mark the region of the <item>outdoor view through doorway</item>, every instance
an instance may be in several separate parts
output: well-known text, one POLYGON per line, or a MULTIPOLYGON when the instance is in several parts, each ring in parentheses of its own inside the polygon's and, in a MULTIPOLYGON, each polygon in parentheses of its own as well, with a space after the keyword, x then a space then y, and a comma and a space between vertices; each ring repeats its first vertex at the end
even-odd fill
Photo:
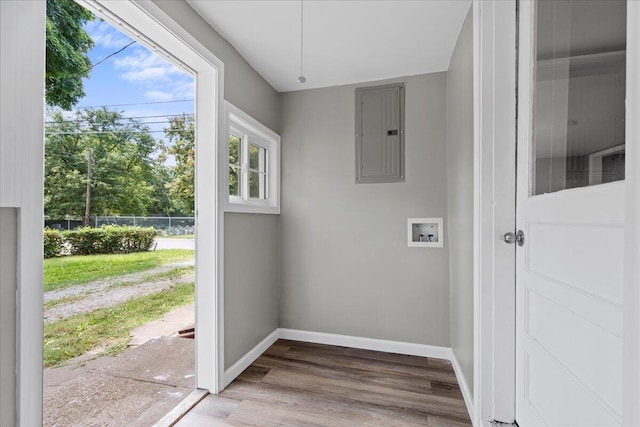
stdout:
POLYGON ((159 420, 195 388, 194 340, 194 336, 195 262, 194 182, 195 144, 194 81, 193 77, 71 0, 47 1, 47 33, 45 145, 44 390, 44 425, 150 425, 159 420))

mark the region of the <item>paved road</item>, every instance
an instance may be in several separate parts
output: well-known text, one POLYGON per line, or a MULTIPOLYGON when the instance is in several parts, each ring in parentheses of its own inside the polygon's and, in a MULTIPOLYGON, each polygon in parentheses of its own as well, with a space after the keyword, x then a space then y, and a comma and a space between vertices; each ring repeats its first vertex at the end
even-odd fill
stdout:
POLYGON ((155 242, 157 245, 156 250, 164 249, 184 249, 195 250, 195 239, 166 238, 155 238, 155 242))

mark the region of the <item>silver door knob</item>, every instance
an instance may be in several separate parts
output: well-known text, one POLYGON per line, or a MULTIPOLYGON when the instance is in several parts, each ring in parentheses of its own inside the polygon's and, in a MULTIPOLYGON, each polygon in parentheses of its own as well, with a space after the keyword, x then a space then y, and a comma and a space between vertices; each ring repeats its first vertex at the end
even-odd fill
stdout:
POLYGON ((512 232, 508 232, 504 234, 503 239, 507 244, 513 244, 517 242, 518 246, 523 246, 525 238, 524 233, 522 230, 518 230, 516 233, 512 232))

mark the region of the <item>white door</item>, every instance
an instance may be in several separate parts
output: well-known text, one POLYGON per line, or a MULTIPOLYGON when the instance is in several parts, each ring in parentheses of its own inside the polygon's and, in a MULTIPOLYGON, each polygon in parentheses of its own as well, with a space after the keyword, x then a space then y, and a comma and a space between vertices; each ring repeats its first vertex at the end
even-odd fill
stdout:
POLYGON ((524 232, 524 244, 516 248, 516 420, 520 426, 615 426, 621 424, 622 404, 623 229, 624 217, 626 1, 612 0, 545 0, 520 2, 519 33, 517 228, 524 232))

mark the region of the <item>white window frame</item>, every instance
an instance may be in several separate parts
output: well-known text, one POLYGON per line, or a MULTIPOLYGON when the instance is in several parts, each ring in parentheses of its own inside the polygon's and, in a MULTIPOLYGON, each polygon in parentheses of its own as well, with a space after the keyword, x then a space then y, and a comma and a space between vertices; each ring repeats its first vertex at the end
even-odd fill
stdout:
POLYGON ((272 214, 280 214, 280 136, 226 100, 225 105, 227 121, 227 137, 225 141, 224 155, 222 160, 226 163, 222 169, 224 173, 223 182, 227 183, 226 187, 227 195, 225 203, 225 212, 272 214), (249 143, 265 149, 266 155, 266 184, 264 189, 266 193, 266 199, 249 198, 249 166, 248 149, 249 143), (240 196, 229 195, 229 137, 232 134, 241 139, 240 153, 240 196))

